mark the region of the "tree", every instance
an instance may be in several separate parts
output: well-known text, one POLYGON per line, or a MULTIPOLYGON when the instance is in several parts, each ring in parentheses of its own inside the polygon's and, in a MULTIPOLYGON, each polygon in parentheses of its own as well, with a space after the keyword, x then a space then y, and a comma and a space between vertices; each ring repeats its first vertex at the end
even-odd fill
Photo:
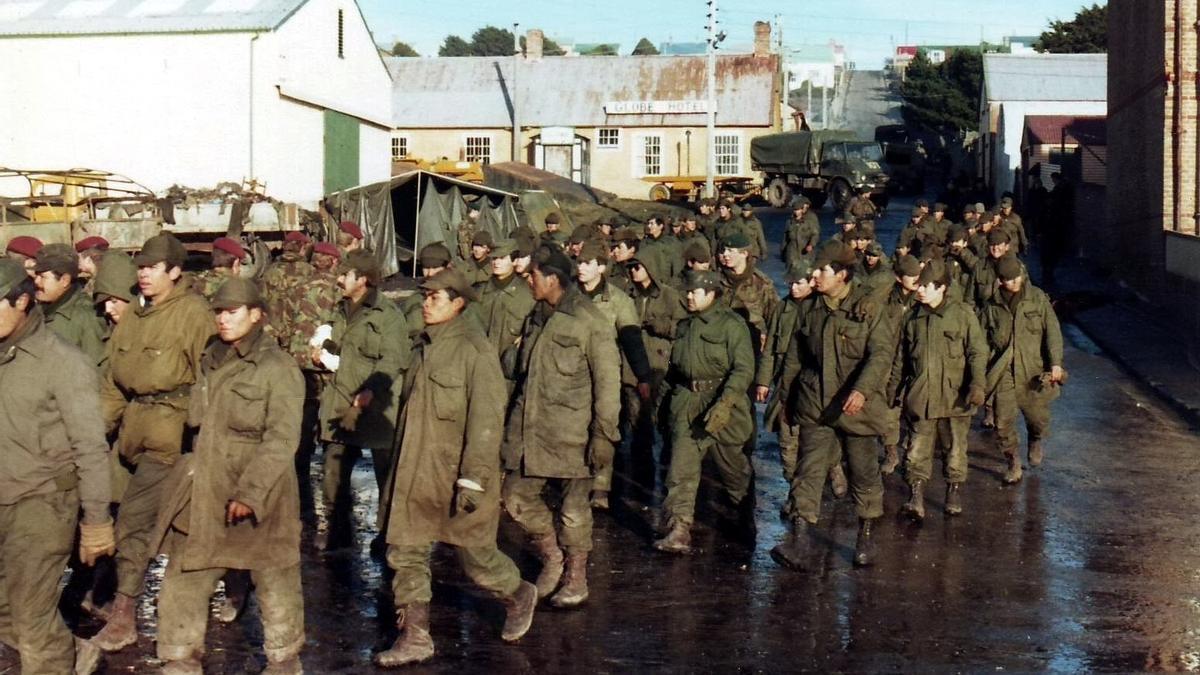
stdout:
POLYGON ((618 56, 616 45, 608 44, 599 44, 581 53, 581 55, 594 56, 618 56))
POLYGON ((448 35, 439 49, 438 56, 447 57, 472 56, 472 45, 457 35, 448 35))
MULTIPOLYGON (((566 50, 550 38, 543 37, 543 56, 562 56, 566 54, 566 50)), ((523 52, 526 50, 526 36, 520 37, 520 45, 523 52)))
POLYGON ((978 108, 982 75, 982 56, 973 50, 957 49, 941 64, 935 65, 930 62, 923 51, 919 51, 905 71, 905 79, 901 87, 901 95, 904 101, 902 112, 906 123, 935 129, 948 128, 959 130, 972 130, 978 127, 978 108))
POLYGON ((471 55, 478 56, 511 56, 514 52, 514 35, 511 31, 493 26, 485 26, 474 33, 470 44, 471 48, 471 55))
POLYGON ((658 55, 660 52, 647 38, 643 37, 637 44, 632 52, 632 55, 640 56, 645 55, 658 55))
POLYGON ((1107 53, 1107 5, 1102 6, 1094 3, 1091 7, 1082 7, 1072 21, 1052 21, 1048 31, 1042 33, 1033 48, 1040 52, 1063 53, 1107 53))
POLYGON ((421 55, 408 44, 404 42, 398 41, 392 47, 390 52, 391 56, 400 57, 418 57, 421 55))

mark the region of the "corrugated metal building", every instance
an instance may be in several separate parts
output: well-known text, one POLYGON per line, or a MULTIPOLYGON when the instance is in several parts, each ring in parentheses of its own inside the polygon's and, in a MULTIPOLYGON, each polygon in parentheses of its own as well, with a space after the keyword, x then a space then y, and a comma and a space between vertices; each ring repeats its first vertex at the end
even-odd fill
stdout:
MULTIPOLYGON (((706 166, 706 58, 695 56, 540 57, 540 31, 530 31, 525 57, 386 58, 394 83, 393 114, 393 158, 444 159, 490 163, 515 159, 621 196, 645 199, 652 183, 643 179, 658 176, 704 174, 706 166), (515 152, 512 144, 514 117, 521 131, 515 152)), ((769 52, 769 26, 764 25, 755 54, 719 55, 716 70, 717 174, 750 175, 749 146, 753 137, 779 129, 779 58, 769 52)))
POLYGON ((992 187, 997 198, 1005 192, 1014 190, 1015 174, 1021 165, 1021 147, 1026 115, 1102 115, 1106 113, 1107 87, 1107 54, 1044 54, 983 54, 984 77, 980 108, 980 131, 979 174, 992 187))
POLYGON ((1100 186, 1106 185, 1107 142, 1105 116, 1091 116, 1031 115, 1026 117, 1021 148, 1022 156, 1022 175, 1031 176, 1031 171, 1040 170, 1038 177, 1049 190, 1052 186, 1050 175, 1059 170, 1077 182, 1100 186))

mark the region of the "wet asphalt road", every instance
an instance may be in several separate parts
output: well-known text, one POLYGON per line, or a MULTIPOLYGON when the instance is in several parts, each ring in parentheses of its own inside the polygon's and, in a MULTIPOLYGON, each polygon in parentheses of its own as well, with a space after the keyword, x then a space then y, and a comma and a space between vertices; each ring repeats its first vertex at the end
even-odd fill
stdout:
MULTIPOLYGON (((619 481, 613 512, 597 516, 588 603, 578 611, 540 610, 528 635, 517 646, 500 643, 502 607, 477 593, 444 552, 435 554, 432 626, 439 657, 407 672, 719 672, 870 671, 875 672, 1173 670, 1200 668, 1200 570, 1196 438, 1182 421, 1129 378, 1067 323, 1069 384, 1056 406, 1046 462, 1013 488, 1000 485, 1003 462, 983 430, 973 430, 964 516, 950 520, 940 513, 944 486, 937 467, 927 495, 929 515, 921 527, 895 517, 907 493, 899 474, 886 478, 886 514, 876 532, 878 560, 874 567, 858 571, 850 565, 857 523, 850 502, 827 497, 820 524, 828 545, 814 560, 816 571, 802 574, 777 567, 767 553, 784 530, 777 514, 786 494, 773 435, 763 434, 756 455, 757 531, 737 532, 723 507, 703 504, 715 491, 703 489, 695 540, 702 551, 690 557, 670 557, 649 548, 660 492, 650 495, 619 481)), ((373 478, 365 462, 354 475, 359 496, 360 552, 332 558, 314 553, 305 534, 304 573, 308 644, 303 655, 307 672, 371 673, 370 655, 394 639, 385 567, 368 553, 374 504, 373 478)), ((206 669, 213 673, 257 672, 264 662, 254 606, 231 626, 210 622, 206 669)), ((153 599, 142 603, 142 636, 136 648, 109 658, 107 672, 154 672, 153 599)), ((516 558, 526 578, 534 578, 538 566, 510 522, 501 527, 501 547, 516 558)), ((910 202, 900 200, 878 227, 889 251, 910 202)), ((778 247, 784 214, 762 209, 770 240, 778 247)), ((777 280, 782 266, 773 258, 763 266, 777 280)), ((833 230, 829 208, 822 213, 827 237, 833 230)), ((99 627, 84 620, 78 629, 86 635, 99 627)))

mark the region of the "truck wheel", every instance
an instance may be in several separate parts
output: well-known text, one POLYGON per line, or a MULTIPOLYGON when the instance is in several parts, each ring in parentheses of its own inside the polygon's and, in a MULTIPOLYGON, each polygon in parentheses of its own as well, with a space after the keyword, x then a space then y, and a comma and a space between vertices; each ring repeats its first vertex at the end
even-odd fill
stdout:
POLYGON ((649 191, 649 199, 656 202, 667 201, 671 198, 671 191, 665 184, 654 184, 649 191))
POLYGON ((837 212, 844 211, 852 196, 852 192, 849 184, 845 180, 837 179, 831 183, 829 190, 829 196, 837 212))
POLYGON ((793 195, 792 189, 783 178, 776 177, 769 182, 766 191, 766 199, 771 206, 775 208, 783 208, 789 205, 792 199, 793 195))

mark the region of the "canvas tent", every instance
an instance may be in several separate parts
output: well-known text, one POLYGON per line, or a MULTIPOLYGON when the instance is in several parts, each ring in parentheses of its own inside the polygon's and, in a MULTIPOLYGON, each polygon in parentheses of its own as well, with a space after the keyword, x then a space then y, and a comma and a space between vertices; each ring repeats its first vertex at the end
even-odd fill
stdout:
POLYGON ((347 189, 327 196, 325 205, 335 219, 355 221, 364 232, 366 248, 380 256, 385 276, 401 271, 415 276, 416 266, 414 252, 431 243, 442 241, 457 257, 457 226, 466 216, 468 199, 479 211, 478 228, 489 232, 496 238, 507 237, 518 224, 515 205, 518 198, 515 194, 420 170, 414 170, 393 177, 387 181, 347 189))

